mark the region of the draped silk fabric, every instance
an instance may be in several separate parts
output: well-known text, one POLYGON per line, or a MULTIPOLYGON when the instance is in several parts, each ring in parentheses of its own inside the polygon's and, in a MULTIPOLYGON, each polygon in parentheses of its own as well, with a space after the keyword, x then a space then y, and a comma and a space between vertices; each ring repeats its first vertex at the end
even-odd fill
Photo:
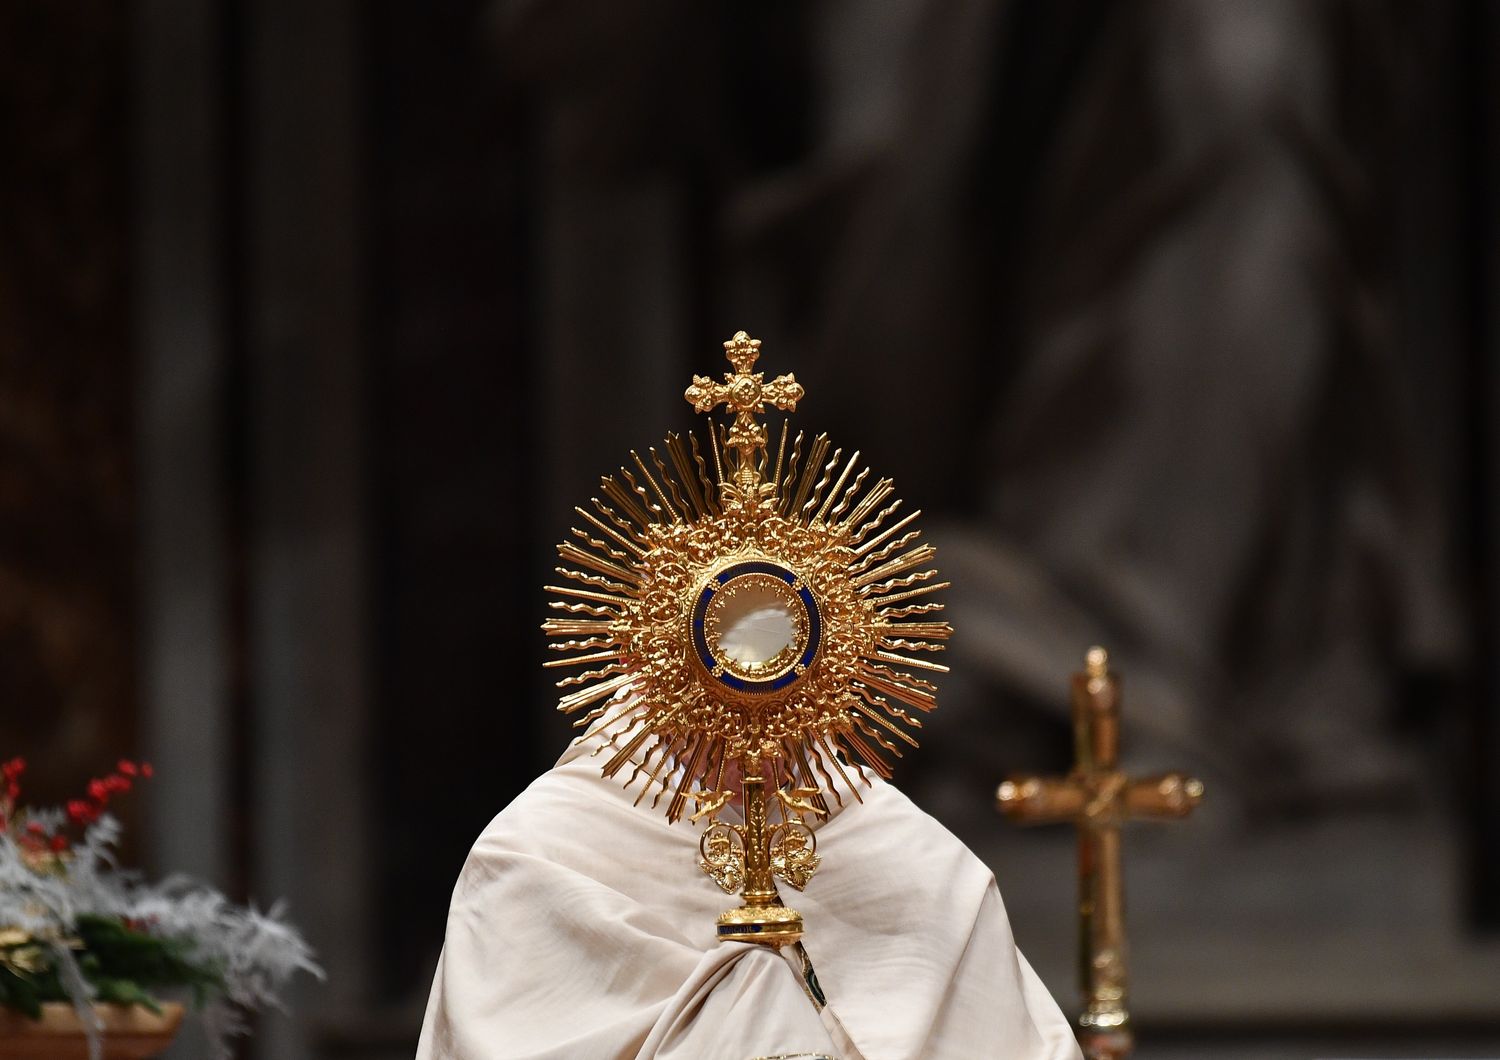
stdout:
POLYGON ((817 828, 822 867, 803 894, 781 885, 784 900, 803 913, 806 951, 828 1004, 820 1011, 808 991, 796 951, 716 941, 713 924, 718 913, 738 903, 696 868, 699 829, 685 822, 670 824, 616 780, 605 781, 587 746, 572 748, 494 820, 475 843, 454 891, 445 940, 418 1047, 418 1060, 741 1060, 773 1054, 812 1053, 848 1060, 1079 1059, 1067 1021, 1015 945, 992 873, 957 840, 892 786, 876 781, 817 828))

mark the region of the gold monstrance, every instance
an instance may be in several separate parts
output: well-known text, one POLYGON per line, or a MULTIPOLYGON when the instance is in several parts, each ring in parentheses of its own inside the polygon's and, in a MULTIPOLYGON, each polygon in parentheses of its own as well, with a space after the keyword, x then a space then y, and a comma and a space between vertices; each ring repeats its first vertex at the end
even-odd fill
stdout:
POLYGON ((570 584, 547 587, 564 598, 549 604, 559 615, 543 623, 554 650, 570 653, 545 665, 588 667, 562 680, 559 708, 600 743, 605 778, 632 766, 625 785, 641 782, 637 805, 650 793, 674 823, 693 800, 692 822, 706 819, 698 866, 728 893, 742 892, 743 904, 718 917, 719 938, 781 946, 802 937, 802 917, 779 903, 775 879, 802 891, 821 861, 807 815, 826 816, 828 795, 843 804, 841 789, 861 799, 852 774, 891 775, 883 753, 898 756, 922 722, 906 709, 934 709, 936 687, 912 671, 946 671, 925 656, 942 649, 951 626, 928 618, 944 605, 923 597, 946 586, 927 565, 935 549, 918 541, 915 511, 899 519, 890 479, 865 487, 869 472, 820 435, 807 442, 799 431, 789 447, 785 422, 772 462, 766 426, 756 419, 769 405, 790 413, 805 393, 791 373, 771 379, 752 371, 761 343, 740 331, 723 346, 734 370, 719 381, 696 375, 685 396, 699 413, 724 405, 733 418, 726 431, 709 420, 706 440, 670 434, 662 447, 601 480, 603 498, 574 509, 584 522, 557 550, 567 565, 556 570, 570 584), (731 819, 739 797, 743 823, 731 819))

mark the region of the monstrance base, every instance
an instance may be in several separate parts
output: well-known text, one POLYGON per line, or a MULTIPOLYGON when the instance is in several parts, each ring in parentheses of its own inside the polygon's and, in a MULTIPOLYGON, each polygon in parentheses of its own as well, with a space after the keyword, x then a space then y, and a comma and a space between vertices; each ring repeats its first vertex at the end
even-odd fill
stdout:
POLYGON ((803 923, 800 913, 780 905, 752 906, 748 905, 726 911, 717 919, 717 935, 720 940, 747 942, 776 947, 797 942, 803 935, 803 923))

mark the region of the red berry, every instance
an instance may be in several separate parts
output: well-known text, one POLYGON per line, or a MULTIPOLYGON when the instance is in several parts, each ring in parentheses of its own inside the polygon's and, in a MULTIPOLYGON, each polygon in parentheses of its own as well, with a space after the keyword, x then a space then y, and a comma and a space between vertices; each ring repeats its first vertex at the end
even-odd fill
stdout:
POLYGON ((54 852, 60 853, 68 849, 69 845, 67 838, 63 835, 59 834, 53 836, 51 840, 51 847, 54 852))
POLYGON ((128 777, 132 777, 137 775, 138 770, 135 763, 126 759, 121 759, 117 766, 118 772, 128 777))
POLYGON ((42 836, 46 834, 46 828, 39 822, 33 821, 28 823, 27 830, 31 835, 42 836))
POLYGON ((147 778, 151 778, 154 774, 154 769, 150 763, 141 763, 140 768, 141 775, 147 778))

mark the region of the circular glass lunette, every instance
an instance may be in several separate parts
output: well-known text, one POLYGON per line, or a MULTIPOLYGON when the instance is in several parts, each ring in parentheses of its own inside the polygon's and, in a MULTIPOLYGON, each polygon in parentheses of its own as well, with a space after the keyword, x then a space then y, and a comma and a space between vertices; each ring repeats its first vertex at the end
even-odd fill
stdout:
POLYGON ((815 597, 791 570, 765 559, 735 562, 716 573, 700 590, 692 614, 693 645, 699 661, 712 678, 733 691, 756 694, 780 691, 799 680, 815 660, 821 640, 821 622, 815 597))

